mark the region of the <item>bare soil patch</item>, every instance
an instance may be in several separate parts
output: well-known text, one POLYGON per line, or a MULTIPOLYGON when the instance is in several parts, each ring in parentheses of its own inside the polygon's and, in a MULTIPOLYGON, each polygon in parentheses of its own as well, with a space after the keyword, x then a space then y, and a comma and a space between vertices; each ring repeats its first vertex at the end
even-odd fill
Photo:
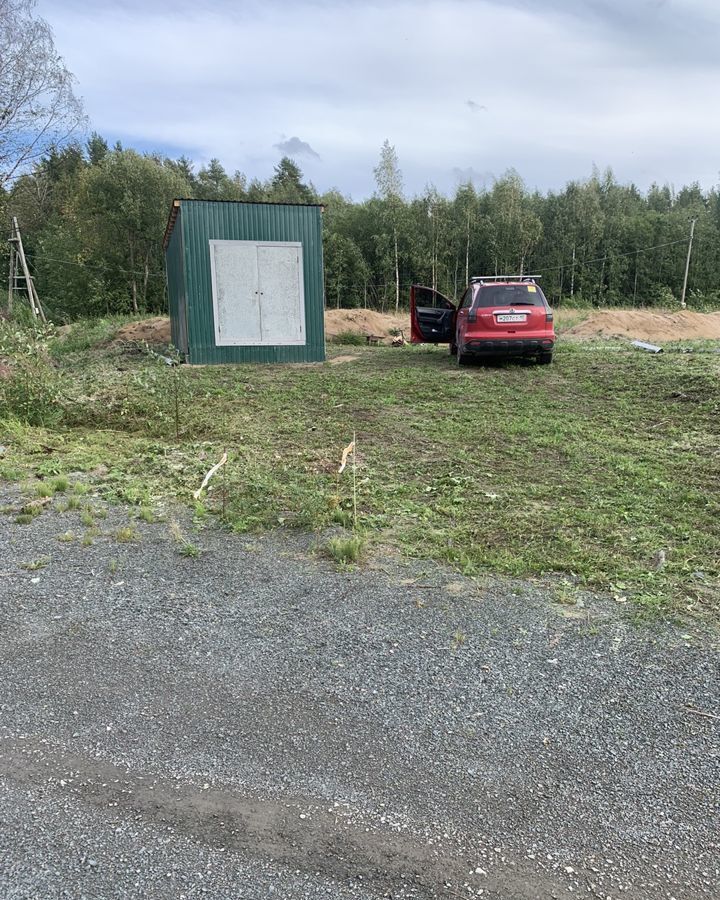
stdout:
MULTIPOLYGON (((653 341, 688 340, 720 340, 720 312, 704 313, 689 311, 668 312, 633 309, 608 309, 590 311, 584 319, 563 332, 563 337, 584 339, 620 337, 653 341)), ((325 312, 325 333, 331 339, 345 332, 364 335, 374 335, 389 340, 391 330, 400 329, 409 341, 410 319, 407 313, 396 315, 361 309, 332 309, 325 312)), ((114 343, 137 341, 152 344, 167 344, 171 343, 170 320, 166 317, 154 317, 123 326, 116 334, 114 343)), ((563 322, 577 318, 581 311, 569 308, 556 311, 556 320, 561 327, 563 322)))
POLYGON ((360 358, 356 355, 350 355, 342 355, 330 358, 326 361, 331 365, 336 365, 354 361, 360 358))
MULTIPOLYGON (((720 339, 720 312, 708 313, 700 313, 692 311, 665 312, 644 310, 631 310, 610 309, 593 311, 586 318, 563 333, 564 337, 571 337, 580 339, 620 337, 652 341, 720 339)), ((577 310, 562 310, 557 314, 560 325, 564 316, 570 317, 577 315, 577 310)))
POLYGON ((130 323, 120 328, 114 339, 113 343, 132 342, 145 342, 149 344, 171 344, 171 334, 170 319, 166 317, 154 317, 144 320, 130 323))

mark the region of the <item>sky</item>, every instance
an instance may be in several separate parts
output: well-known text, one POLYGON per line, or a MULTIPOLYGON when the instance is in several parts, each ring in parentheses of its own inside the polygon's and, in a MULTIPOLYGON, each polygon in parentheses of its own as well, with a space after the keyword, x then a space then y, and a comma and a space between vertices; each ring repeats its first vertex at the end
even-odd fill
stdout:
POLYGON ((516 169, 529 187, 547 191, 589 176, 594 164, 645 190, 651 183, 716 185, 720 179, 720 2, 716 0, 267 0, 175 0, 38 0, 38 12, 53 27, 56 47, 74 76, 93 130, 128 147, 190 157, 198 167, 217 156, 228 171, 266 180, 282 155, 290 155, 320 192, 334 188, 359 201, 375 190, 373 171, 385 138, 396 148, 407 195, 419 194, 431 183, 446 194, 466 180, 485 188, 510 167, 516 169))

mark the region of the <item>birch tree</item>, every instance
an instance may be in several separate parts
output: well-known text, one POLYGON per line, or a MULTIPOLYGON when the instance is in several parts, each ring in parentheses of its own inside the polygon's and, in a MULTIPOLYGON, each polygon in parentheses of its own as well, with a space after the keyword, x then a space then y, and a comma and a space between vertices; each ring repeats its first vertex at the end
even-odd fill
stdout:
POLYGON ((395 310, 399 309, 400 297, 399 252, 398 241, 399 221, 404 205, 402 176, 395 147, 386 138, 381 149, 380 160, 374 171, 375 179, 379 196, 385 202, 392 234, 394 265, 395 293, 395 310))
POLYGON ((82 106, 73 89, 73 77, 56 51, 50 26, 35 14, 35 0, 0 0, 0 188, 16 175, 27 170, 50 152, 65 144, 84 123, 82 106))

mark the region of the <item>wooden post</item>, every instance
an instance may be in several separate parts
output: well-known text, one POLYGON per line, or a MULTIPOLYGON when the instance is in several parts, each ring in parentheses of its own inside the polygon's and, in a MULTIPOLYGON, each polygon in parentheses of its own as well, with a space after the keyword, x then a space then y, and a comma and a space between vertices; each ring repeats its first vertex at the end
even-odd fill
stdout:
POLYGON ((686 309, 686 293, 692 247, 695 226, 697 219, 692 217, 688 248, 685 268, 683 285, 680 305, 682 309, 686 309))
POLYGON ((31 276, 29 271, 19 228, 16 216, 12 218, 13 229, 13 238, 11 239, 16 246, 24 276, 29 300, 32 311, 36 318, 40 318, 43 322, 47 321, 31 276))

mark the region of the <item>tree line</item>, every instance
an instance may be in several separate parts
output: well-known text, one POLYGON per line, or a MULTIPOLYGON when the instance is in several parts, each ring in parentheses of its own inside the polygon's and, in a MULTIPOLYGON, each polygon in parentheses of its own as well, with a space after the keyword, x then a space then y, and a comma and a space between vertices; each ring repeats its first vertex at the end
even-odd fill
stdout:
POLYGON ((509 171, 484 190, 465 182, 447 197, 430 185, 418 196, 406 197, 396 150, 386 141, 374 172, 377 191, 369 199, 356 203, 336 190, 318 193, 291 158, 281 158, 268 181, 248 180, 241 172, 230 175, 216 158, 196 171, 189 159, 139 153, 118 144, 112 147, 96 133, 86 142, 49 150, 30 170, 0 190, 3 218, 18 217, 37 288, 45 306, 56 320, 128 312, 159 312, 166 308, 162 239, 172 199, 180 197, 214 200, 322 203, 327 306, 391 309, 405 306, 411 282, 425 283, 452 298, 457 297, 473 274, 541 273, 545 292, 554 304, 672 306, 678 302, 682 286, 690 219, 697 219, 690 271, 688 305, 702 307, 720 304, 720 195, 716 188, 704 192, 696 183, 679 189, 654 185, 646 192, 617 182, 610 170, 568 183, 560 192, 529 191, 516 171, 509 171))
MULTIPOLYGON (((166 306, 162 237, 173 198, 322 203, 327 305, 397 309, 407 302, 410 283, 422 282, 456 298, 471 275, 541 273, 545 292, 555 304, 673 306, 681 293, 690 220, 697 220, 689 278, 689 306, 706 307, 720 304, 720 195, 716 187, 704 192, 697 183, 679 189, 653 184, 647 192, 618 183, 610 170, 568 183, 562 191, 529 191, 516 171, 508 171, 485 189, 462 183, 449 198, 430 185, 419 195, 407 197, 396 151, 386 140, 374 171, 376 190, 372 198, 356 203, 336 189, 320 195, 291 158, 282 158, 267 181, 228 174, 217 158, 196 170, 189 159, 138 153, 95 134, 83 145, 72 138, 87 125, 71 74, 56 51, 50 26, 37 16, 36 0, 0 0, 0 221, 18 217, 35 282, 44 305, 56 320, 113 313, 162 311, 166 306)), ((8 246, 0 241, 0 262, 7 262, 8 246)))

